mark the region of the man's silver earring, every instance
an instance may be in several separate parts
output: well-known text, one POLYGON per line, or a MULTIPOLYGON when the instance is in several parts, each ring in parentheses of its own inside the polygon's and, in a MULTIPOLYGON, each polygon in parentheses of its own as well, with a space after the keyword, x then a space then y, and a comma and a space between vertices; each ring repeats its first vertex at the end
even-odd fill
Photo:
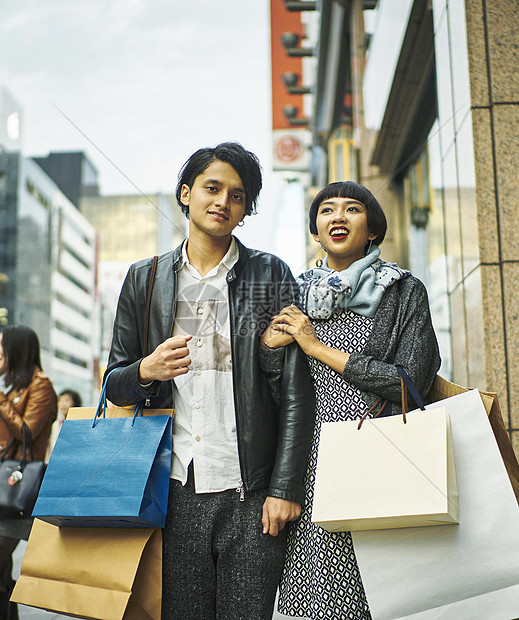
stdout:
POLYGON ((242 227, 244 224, 245 223, 244 220, 241 220, 238 224, 238 226, 242 227))

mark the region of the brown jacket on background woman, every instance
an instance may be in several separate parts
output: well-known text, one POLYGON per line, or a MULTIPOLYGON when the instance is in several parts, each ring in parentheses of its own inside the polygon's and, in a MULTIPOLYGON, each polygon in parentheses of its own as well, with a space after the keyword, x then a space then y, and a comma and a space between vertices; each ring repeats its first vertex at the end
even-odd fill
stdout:
MULTIPOLYGON (((57 407, 57 399, 50 379, 41 371, 40 347, 37 335, 30 327, 10 325, 0 329, 0 457, 4 454, 11 440, 17 440, 15 458, 20 460, 23 455, 23 423, 29 428, 32 438, 34 460, 44 460, 52 424, 56 417, 57 407)), ((3 518, 0 513, 0 619, 17 620, 18 616, 17 604, 8 602, 14 584, 12 577, 12 554, 21 538, 27 538, 32 524, 32 518, 3 518)), ((27 448, 27 459, 31 458, 27 448)), ((11 450, 7 454, 11 459, 11 450)))
MULTIPOLYGON (((57 410, 57 399, 52 385, 47 375, 37 367, 35 367, 31 383, 25 388, 12 390, 6 395, 0 391, 0 452, 3 452, 13 437, 20 442, 13 458, 10 453, 9 458, 21 459, 23 451, 22 443, 23 439, 23 421, 27 424, 31 432, 34 460, 44 460, 52 424, 55 419, 57 410)), ((27 458, 31 457, 27 448, 27 458)))

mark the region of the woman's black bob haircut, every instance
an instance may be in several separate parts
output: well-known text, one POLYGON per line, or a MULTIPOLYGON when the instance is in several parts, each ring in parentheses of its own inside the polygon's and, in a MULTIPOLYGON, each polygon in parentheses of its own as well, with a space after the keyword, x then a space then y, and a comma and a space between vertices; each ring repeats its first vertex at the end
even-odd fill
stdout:
POLYGON ((2 345, 7 361, 7 367, 5 373, 5 382, 7 386, 12 385, 14 389, 24 389, 31 383, 35 368, 41 369, 40 350, 39 340, 37 334, 29 327, 21 325, 10 325, 2 327, 0 331, 2 335, 2 345))
POLYGON ((314 199, 310 207, 309 214, 309 228, 311 233, 317 235, 316 219, 319 207, 323 201, 333 198, 351 198, 363 204, 366 209, 367 215, 367 223, 369 232, 376 234, 376 238, 371 242, 376 245, 380 245, 384 239, 387 229, 387 221, 384 213, 380 205, 374 196, 366 187, 351 181, 345 181, 331 183, 321 190, 314 199))
POLYGON ((251 152, 246 150, 241 144, 234 142, 219 143, 214 149, 209 147, 200 149, 190 156, 181 169, 178 176, 178 182, 176 188, 176 195, 177 201, 184 214, 189 218, 189 208, 181 202, 182 185, 187 184, 191 189, 197 176, 204 172, 211 163, 218 160, 227 163, 233 167, 240 177, 246 193, 245 215, 256 213, 257 198, 262 187, 262 179, 261 168, 258 158, 251 152))

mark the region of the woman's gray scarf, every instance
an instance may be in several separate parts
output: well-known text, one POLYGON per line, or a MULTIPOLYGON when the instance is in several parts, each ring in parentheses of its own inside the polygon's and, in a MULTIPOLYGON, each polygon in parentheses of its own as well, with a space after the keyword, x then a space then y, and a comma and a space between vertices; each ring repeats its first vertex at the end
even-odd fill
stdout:
POLYGON ((396 264, 385 262, 379 259, 380 249, 376 246, 371 249, 369 254, 356 261, 345 270, 338 272, 329 268, 325 259, 322 267, 316 267, 302 274, 297 280, 300 290, 300 307, 310 318, 327 319, 338 309, 348 309, 363 316, 370 317, 374 316, 385 290, 396 281, 409 275, 408 271, 400 269, 396 264))

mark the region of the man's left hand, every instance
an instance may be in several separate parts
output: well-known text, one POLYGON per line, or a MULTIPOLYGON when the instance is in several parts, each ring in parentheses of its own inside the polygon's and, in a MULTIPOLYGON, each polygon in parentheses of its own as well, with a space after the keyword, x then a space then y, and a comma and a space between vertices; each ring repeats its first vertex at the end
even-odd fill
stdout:
POLYGON ((301 513, 301 507, 298 503, 275 497, 268 496, 264 502, 262 519, 263 527, 263 533, 277 536, 278 532, 282 530, 287 522, 297 519, 301 513))

